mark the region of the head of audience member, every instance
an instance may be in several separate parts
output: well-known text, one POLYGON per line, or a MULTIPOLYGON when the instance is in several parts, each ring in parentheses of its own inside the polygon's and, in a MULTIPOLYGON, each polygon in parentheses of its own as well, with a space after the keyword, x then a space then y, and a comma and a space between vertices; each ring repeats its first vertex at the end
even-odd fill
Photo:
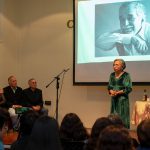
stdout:
POLYGON ((146 148, 150 148, 150 119, 146 119, 142 121, 137 127, 137 133, 138 139, 140 143, 140 146, 146 148))
POLYGON ((68 140, 70 139, 76 141, 82 140, 86 140, 88 138, 88 134, 82 122, 77 114, 73 113, 69 113, 65 115, 61 123, 60 128, 60 135, 62 139, 68 139, 68 140))
POLYGON ((54 118, 47 116, 40 116, 35 122, 31 133, 29 142, 27 146, 27 150, 57 150, 61 150, 61 145, 59 135, 59 127, 57 122, 54 118))
POLYGON ((102 117, 97 119, 92 127, 91 134, 91 138, 96 138, 96 140, 99 136, 99 135, 104 128, 112 124, 110 120, 109 121, 108 117, 102 117))
POLYGON ((31 134, 32 128, 34 124, 34 123, 39 116, 37 112, 32 110, 30 110, 25 112, 21 115, 20 120, 20 129, 19 130, 20 136, 29 135, 31 134))
MULTIPOLYGON (((111 120, 112 124, 112 125, 121 127, 125 127, 125 125, 122 120, 118 114, 111 114, 107 116, 109 117, 108 118, 111 120)), ((139 144, 137 140, 135 138, 131 138, 132 140, 133 145, 136 149, 137 148, 139 144)))
POLYGON ((112 124, 116 126, 120 126, 125 127, 125 126, 122 120, 118 114, 111 114, 109 115, 108 116, 108 117, 112 123, 112 124))
POLYGON ((122 33, 126 34, 130 33, 135 34, 139 32, 142 27, 142 24, 145 20, 145 9, 143 4, 139 2, 127 2, 122 4, 119 10, 119 15, 120 25, 122 32, 122 33))
POLYGON ((8 83, 11 88, 15 89, 17 86, 17 81, 16 77, 12 75, 13 76, 8 77, 8 83))
POLYGON ((126 63, 125 62, 123 59, 115 59, 113 63, 113 66, 114 72, 118 73, 123 72, 126 67, 126 63))
POLYGON ((118 127, 111 125, 113 126, 109 126, 104 129, 101 133, 99 137, 97 145, 97 149, 95 150, 133 150, 132 140, 129 133, 127 129, 123 127, 118 127))
POLYGON ((91 134, 91 135, 86 146, 86 150, 92 150, 96 148, 97 141, 100 134, 104 128, 112 124, 110 120, 106 117, 100 117, 102 118, 98 118, 95 122, 92 127, 91 134))
POLYGON ((33 78, 32 78, 28 80, 28 84, 32 91, 33 90, 34 91, 37 87, 37 83, 35 79, 33 78))

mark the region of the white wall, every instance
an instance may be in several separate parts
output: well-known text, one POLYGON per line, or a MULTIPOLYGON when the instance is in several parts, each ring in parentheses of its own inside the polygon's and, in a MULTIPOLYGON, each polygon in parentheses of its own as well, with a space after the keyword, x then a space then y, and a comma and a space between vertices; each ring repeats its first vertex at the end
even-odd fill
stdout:
MULTIPOLYGON (((109 114, 110 106, 110 98, 107 93, 107 86, 73 86, 73 30, 66 27, 67 20, 72 19, 73 15, 73 0, 27 0, 23 1, 19 0, 2 0, 0 1, 2 8, 1 7, 0 28, 0 32, 1 34, 0 39, 0 66, 1 70, 0 77, 0 87, 3 87, 7 85, 7 80, 8 76, 13 74, 17 77, 18 81, 18 85, 25 89, 27 86, 27 80, 33 76, 38 82, 38 87, 43 90, 44 100, 52 100, 52 105, 49 109, 49 113, 53 116, 55 111, 56 103, 56 83, 54 82, 47 88, 44 87, 59 73, 65 68, 71 68, 66 74, 63 82, 63 86, 59 103, 59 123, 65 114, 69 112, 75 112, 80 116, 84 123, 87 128, 90 128, 96 119, 97 118, 102 116, 106 116, 109 114)), ((142 99, 143 89, 146 88, 149 92, 150 88, 148 87, 138 86, 134 86, 133 91, 130 95, 130 104, 131 112, 135 100, 142 99)))

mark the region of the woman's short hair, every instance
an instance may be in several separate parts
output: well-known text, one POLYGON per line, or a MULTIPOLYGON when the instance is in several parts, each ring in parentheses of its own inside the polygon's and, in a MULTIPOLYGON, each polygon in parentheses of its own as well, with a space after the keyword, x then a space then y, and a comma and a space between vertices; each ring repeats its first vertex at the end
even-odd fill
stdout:
POLYGON ((28 143, 27 148, 26 150, 31 150, 35 149, 36 150, 61 150, 61 145, 59 135, 59 128, 58 123, 54 118, 47 116, 40 116, 35 122, 31 132, 30 139, 28 143))
POLYGON ((83 123, 77 114, 73 113, 69 113, 65 115, 61 123, 60 128, 60 134, 61 138, 65 138, 75 140, 84 140, 88 138, 88 134, 83 124, 83 123))
POLYGON ((140 144, 142 147, 146 147, 150 148, 150 119, 145 119, 147 120, 143 120, 137 127, 137 134, 140 144))
POLYGON ((95 150, 108 150, 106 149, 113 150, 132 150, 133 148, 132 140, 130 135, 127 129, 123 127, 109 126, 105 128, 101 133, 99 137, 98 142, 97 149, 95 150))
POLYGON ((122 69, 123 71, 126 67, 126 64, 124 60, 122 59, 115 59, 113 63, 113 65, 116 61, 120 61, 122 64, 122 69))

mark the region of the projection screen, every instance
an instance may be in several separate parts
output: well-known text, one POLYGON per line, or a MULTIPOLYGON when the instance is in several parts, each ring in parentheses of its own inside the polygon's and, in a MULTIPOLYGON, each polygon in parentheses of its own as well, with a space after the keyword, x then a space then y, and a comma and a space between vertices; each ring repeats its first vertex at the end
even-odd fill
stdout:
POLYGON ((116 58, 120 58, 125 60, 127 66, 125 71, 130 73, 133 84, 146 85, 150 85, 150 20, 150 0, 99 0, 74 0, 74 48, 73 77, 73 81, 74 85, 81 84, 88 84, 92 85, 97 84, 107 84, 109 77, 110 73, 113 72, 113 62, 116 58), (129 10, 127 9, 130 3, 131 6, 129 10), (136 9, 134 4, 132 3, 136 3, 136 9), (137 31, 133 33, 132 30, 137 31))

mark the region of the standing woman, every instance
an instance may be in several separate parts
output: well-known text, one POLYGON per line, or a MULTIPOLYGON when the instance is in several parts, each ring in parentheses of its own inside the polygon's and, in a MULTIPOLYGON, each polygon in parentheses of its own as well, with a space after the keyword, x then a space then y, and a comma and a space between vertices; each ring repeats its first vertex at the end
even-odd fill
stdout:
POLYGON ((115 59, 113 63, 113 66, 114 72, 110 74, 109 82, 108 87, 109 94, 111 97, 111 113, 114 114, 118 114, 121 118, 124 123, 126 128, 130 128, 130 121, 129 104, 129 99, 128 95, 132 90, 132 84, 129 73, 125 72, 124 70, 126 67, 125 61, 122 59, 115 59))

